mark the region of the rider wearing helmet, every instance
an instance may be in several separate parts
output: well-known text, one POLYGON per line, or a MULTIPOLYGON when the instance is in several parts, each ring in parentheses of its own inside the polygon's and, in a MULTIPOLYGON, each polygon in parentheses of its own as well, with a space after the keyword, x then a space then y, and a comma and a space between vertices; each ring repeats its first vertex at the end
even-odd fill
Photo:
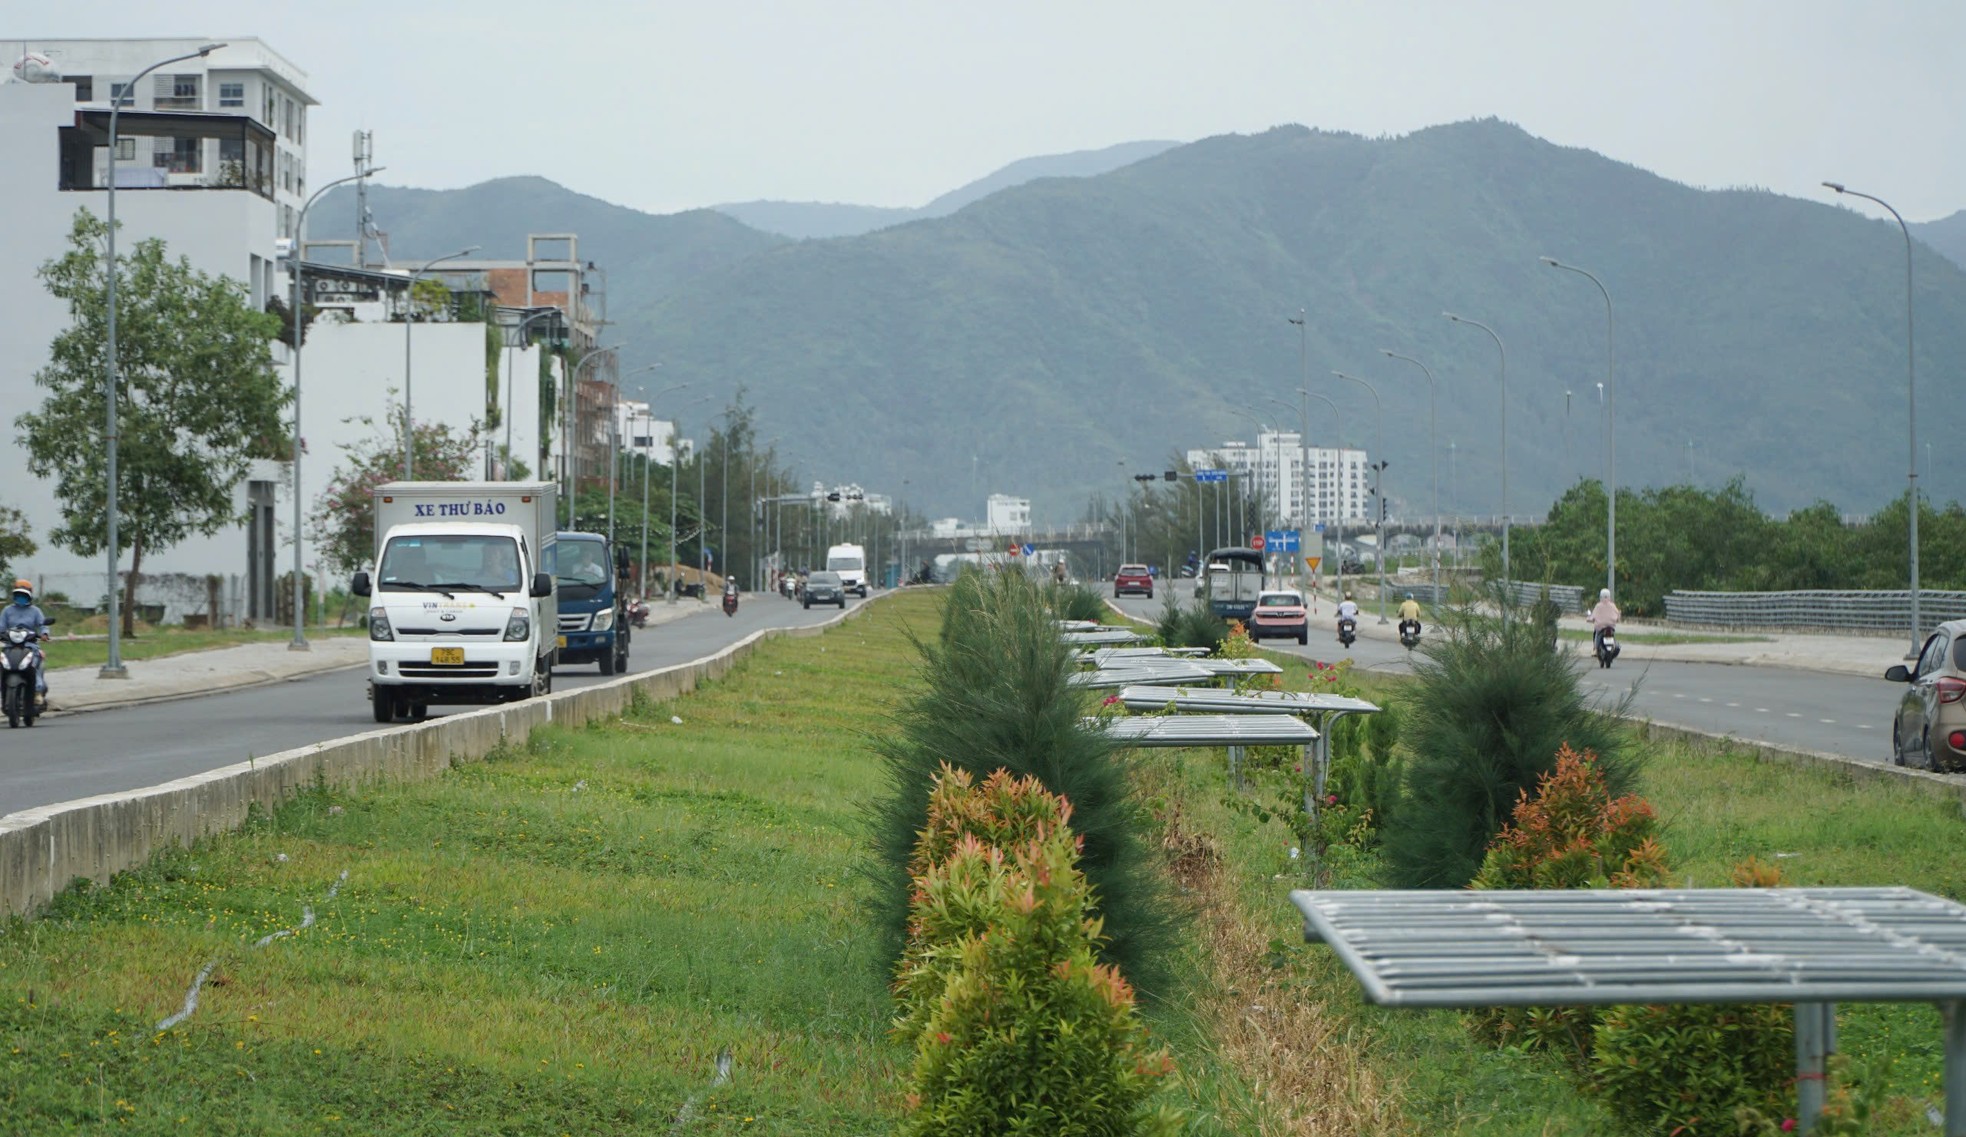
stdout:
MULTIPOLYGON (((38 638, 45 638, 47 621, 43 612, 34 603, 33 585, 25 578, 14 581, 10 603, 0 610, 0 635, 16 627, 25 627, 38 638)), ((36 692, 44 701, 47 691, 45 675, 46 667, 37 668, 36 692)))
POLYGON ((1348 591, 1337 607, 1337 618, 1341 621, 1348 619, 1356 622, 1360 608, 1348 591))
POLYGON ((1610 588, 1602 588, 1600 592, 1598 601, 1588 614, 1587 619, 1593 629, 1593 651, 1601 647, 1603 635, 1621 621, 1621 612, 1612 600, 1610 588))
POLYGON ((1399 619, 1402 625, 1410 621, 1417 623, 1420 619, 1421 610, 1412 593, 1408 591, 1398 610, 1399 619))

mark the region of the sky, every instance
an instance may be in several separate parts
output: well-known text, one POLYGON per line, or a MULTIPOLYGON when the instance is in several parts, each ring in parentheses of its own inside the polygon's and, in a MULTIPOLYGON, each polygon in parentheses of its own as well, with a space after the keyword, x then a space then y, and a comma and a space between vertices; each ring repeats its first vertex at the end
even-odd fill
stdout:
POLYGON ((347 138, 370 129, 383 184, 452 189, 503 175, 536 174, 609 201, 657 213, 762 198, 912 207, 1018 159, 1147 139, 1190 140, 1290 123, 1377 136, 1492 115, 1559 144, 1585 148, 1701 188, 1755 187, 1826 201, 1825 179, 1889 200, 1909 221, 1936 220, 1966 206, 1966 0, 1521 0, 1210 0, 996 0, 962 3, 945 0, 560 0, 337 0, 327 4, 248 0, 66 0, 62 5, 0 0, 0 36, 257 35, 311 76, 310 168, 316 185, 350 172, 347 138))

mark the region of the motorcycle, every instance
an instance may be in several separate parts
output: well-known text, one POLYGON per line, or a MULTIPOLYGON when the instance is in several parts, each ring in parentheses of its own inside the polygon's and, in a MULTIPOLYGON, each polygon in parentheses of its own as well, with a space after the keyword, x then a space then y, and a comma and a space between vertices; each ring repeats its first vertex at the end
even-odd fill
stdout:
POLYGON ((645 627, 649 612, 647 604, 639 598, 630 601, 627 607, 627 617, 631 626, 638 629, 645 627))
POLYGON ((1399 627, 1399 638, 1402 645, 1409 651, 1413 650, 1420 642, 1422 627, 1420 621, 1410 619, 1401 621, 1399 627))
POLYGON ((1341 617, 1338 621, 1338 639, 1342 646, 1349 648, 1354 644, 1356 637, 1356 621, 1350 617, 1341 617))
POLYGON ((732 587, 724 591, 722 601, 722 608, 727 617, 733 616, 738 609, 739 595, 736 589, 732 587))
POLYGON ((24 725, 31 727, 44 709, 36 693, 40 670, 45 664, 45 657, 39 645, 49 634, 44 630, 38 634, 24 627, 15 627, 7 631, 4 642, 0 644, 0 704, 4 709, 10 728, 24 725))
POLYGON ((1616 641, 1614 628, 1607 625, 1601 630, 1595 649, 1595 654, 1601 669, 1608 669, 1619 655, 1621 650, 1616 641))

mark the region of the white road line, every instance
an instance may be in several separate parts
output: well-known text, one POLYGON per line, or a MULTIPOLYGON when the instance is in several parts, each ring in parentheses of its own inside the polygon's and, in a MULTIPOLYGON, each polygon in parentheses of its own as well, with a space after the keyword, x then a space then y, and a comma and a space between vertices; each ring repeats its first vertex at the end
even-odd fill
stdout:
POLYGON ((1769 713, 1769 708, 1763 707, 1758 707, 1754 709, 1759 713, 1769 713))
POLYGON ((1674 693, 1673 697, 1677 699, 1682 699, 1686 697, 1683 693, 1674 693))
POLYGON ((1819 720, 1820 723, 1832 725, 1836 724, 1836 720, 1825 718, 1819 720))
POLYGON ((1702 703, 1709 704, 1714 701, 1709 697, 1702 697, 1698 700, 1702 703))
POLYGON ((1802 717, 1799 713, 1793 712, 1787 712, 1785 717, 1798 718, 1802 717))
POLYGON ((1872 729, 1871 724, 1857 724, 1857 729, 1864 730, 1872 729))
POLYGON ((1730 708, 1737 708, 1741 705, 1737 702, 1730 702, 1724 705, 1730 708))

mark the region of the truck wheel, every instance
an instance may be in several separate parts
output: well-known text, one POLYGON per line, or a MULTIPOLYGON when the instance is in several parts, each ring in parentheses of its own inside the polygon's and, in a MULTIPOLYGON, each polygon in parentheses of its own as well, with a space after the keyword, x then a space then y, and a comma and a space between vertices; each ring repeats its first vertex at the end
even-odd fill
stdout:
POLYGON ((372 687, 373 715, 376 723, 388 723, 393 721, 396 713, 396 701, 392 693, 382 687, 372 687))
POLYGON ((615 649, 611 647, 602 653, 599 659, 599 671, 602 676, 613 676, 617 669, 617 663, 615 649))

